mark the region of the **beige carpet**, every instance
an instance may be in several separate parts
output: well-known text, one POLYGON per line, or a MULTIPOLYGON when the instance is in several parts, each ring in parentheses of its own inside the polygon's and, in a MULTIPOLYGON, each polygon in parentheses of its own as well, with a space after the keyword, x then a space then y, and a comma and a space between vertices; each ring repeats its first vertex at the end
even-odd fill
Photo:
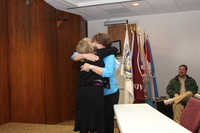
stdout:
POLYGON ((69 125, 53 125, 41 124, 37 124, 21 123, 17 123, 12 122, 5 124, 1 126, 0 127, 0 133, 74 133, 73 130, 73 126, 69 125))
MULTIPOLYGON (((78 133, 73 131, 74 126, 73 125, 74 121, 66 121, 68 122, 63 122, 56 125, 44 124, 39 124, 23 123, 19 123, 11 122, 0 126, 0 133, 78 133)), ((119 133, 119 131, 117 127, 116 126, 114 133, 119 133)))

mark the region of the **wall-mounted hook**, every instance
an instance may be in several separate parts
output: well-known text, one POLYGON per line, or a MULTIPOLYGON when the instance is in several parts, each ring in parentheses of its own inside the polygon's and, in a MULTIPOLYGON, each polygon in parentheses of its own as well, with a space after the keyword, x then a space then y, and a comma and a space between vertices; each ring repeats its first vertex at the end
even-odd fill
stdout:
POLYGON ((29 5, 29 0, 26 0, 26 5, 29 5))

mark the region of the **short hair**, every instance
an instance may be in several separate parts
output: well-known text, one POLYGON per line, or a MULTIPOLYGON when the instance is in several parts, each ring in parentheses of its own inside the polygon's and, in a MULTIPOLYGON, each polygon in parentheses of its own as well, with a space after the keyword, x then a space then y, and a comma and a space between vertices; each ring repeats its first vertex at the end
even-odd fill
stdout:
POLYGON ((180 68, 181 67, 185 67, 186 71, 188 69, 186 65, 183 64, 178 67, 180 68))
POLYGON ((93 52, 97 49, 96 48, 93 44, 92 46, 91 39, 87 38, 82 38, 84 39, 81 39, 77 45, 76 50, 77 52, 82 54, 87 53, 95 53, 93 52))
POLYGON ((110 36, 106 33, 101 32, 96 34, 95 34, 92 39, 93 42, 95 42, 95 41, 100 44, 101 44, 106 47, 111 47, 112 43, 112 40, 110 36))

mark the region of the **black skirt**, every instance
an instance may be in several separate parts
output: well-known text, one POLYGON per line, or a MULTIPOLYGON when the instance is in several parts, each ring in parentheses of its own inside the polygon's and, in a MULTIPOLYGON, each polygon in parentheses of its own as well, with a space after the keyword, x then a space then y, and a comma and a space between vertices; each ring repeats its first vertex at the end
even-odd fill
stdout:
POLYGON ((76 115, 74 131, 88 132, 93 132, 104 133, 104 96, 103 87, 101 86, 85 86, 77 88, 76 108, 76 115))

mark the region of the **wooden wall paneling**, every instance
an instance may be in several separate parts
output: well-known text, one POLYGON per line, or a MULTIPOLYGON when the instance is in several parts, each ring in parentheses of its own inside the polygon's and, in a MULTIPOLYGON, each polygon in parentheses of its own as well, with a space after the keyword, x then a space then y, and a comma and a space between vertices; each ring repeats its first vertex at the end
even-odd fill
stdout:
POLYGON ((60 108, 60 100, 59 94, 60 90, 59 88, 58 81, 60 80, 58 76, 59 76, 58 61, 58 52, 57 37, 56 18, 56 10, 52 7, 46 3, 45 4, 45 14, 44 18, 45 22, 45 38, 44 51, 44 55, 45 61, 44 59, 45 68, 45 72, 44 70, 45 76, 45 114, 46 122, 44 123, 51 124, 55 124, 59 122, 60 122, 59 116, 60 108))
POLYGON ((10 100, 10 112, 11 121, 14 122, 42 123, 45 123, 45 118, 44 87, 44 48, 43 50, 44 42, 44 13, 43 15, 44 9, 44 1, 38 0, 30 1, 29 5, 26 4, 26 1, 22 0, 12 1, 14 0, 8 0, 8 23, 9 45, 9 66, 10 100))
POLYGON ((0 0, 0 20, 0 40, 0 125, 4 124, 10 121, 9 116, 9 94, 8 77, 8 42, 7 21, 7 1, 4 0, 0 0))
POLYGON ((58 44, 58 48, 59 54, 58 52, 59 59, 58 57, 59 71, 59 78, 60 98, 60 103, 61 107, 60 112, 61 110, 60 117, 61 121, 63 121, 70 120, 75 118, 76 104, 76 86, 78 82, 78 73, 79 69, 78 64, 77 62, 71 60, 71 56, 76 49, 76 46, 80 39, 81 39, 86 36, 87 32, 86 28, 87 24, 87 22, 80 17, 80 16, 64 12, 59 11, 58 16, 61 17, 66 17, 70 19, 68 21, 64 21, 57 29, 58 44))
POLYGON ((69 23, 62 24, 62 29, 57 28, 55 18, 56 10, 54 9, 43 1, 38 0, 32 1, 27 5, 25 0, 12 1, 14 0, 8 0, 8 36, 9 40, 8 47, 8 77, 10 89, 10 121, 15 122, 42 123, 56 123, 62 121, 73 119, 75 118, 75 112, 72 110, 75 109, 76 87, 78 79, 78 67, 77 62, 72 61, 70 58, 78 42, 84 35, 86 23, 83 23, 81 16, 65 13, 63 14, 69 16, 71 21, 65 21, 69 23))
MULTIPOLYGON (((108 26, 108 33, 111 37, 113 41, 120 40, 121 42, 121 52, 122 50, 121 54, 118 54, 117 57, 119 57, 123 55, 123 50, 124 42, 126 27, 125 25, 121 25, 117 26, 108 26)), ((136 28, 136 24, 128 24, 127 28, 128 26, 129 38, 130 47, 132 46, 131 43, 132 39, 131 28, 129 27, 132 27, 132 30, 135 26, 136 28)))

